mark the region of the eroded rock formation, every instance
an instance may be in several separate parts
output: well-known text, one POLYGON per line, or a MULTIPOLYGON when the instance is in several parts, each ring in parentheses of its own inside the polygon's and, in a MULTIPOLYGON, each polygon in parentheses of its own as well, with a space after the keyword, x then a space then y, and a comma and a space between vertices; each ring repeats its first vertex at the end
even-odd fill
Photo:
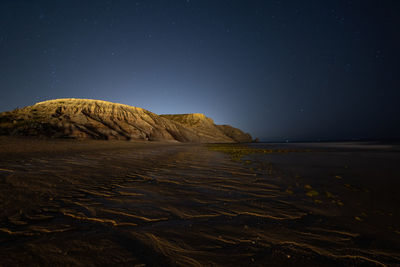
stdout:
POLYGON ((59 138, 100 139, 147 140, 188 142, 216 143, 251 142, 251 136, 234 127, 223 125, 215 125, 213 121, 202 114, 162 115, 161 116, 141 108, 98 100, 76 99, 57 99, 38 103, 34 105, 11 111, 0 113, 0 134, 7 135, 40 136, 59 138))

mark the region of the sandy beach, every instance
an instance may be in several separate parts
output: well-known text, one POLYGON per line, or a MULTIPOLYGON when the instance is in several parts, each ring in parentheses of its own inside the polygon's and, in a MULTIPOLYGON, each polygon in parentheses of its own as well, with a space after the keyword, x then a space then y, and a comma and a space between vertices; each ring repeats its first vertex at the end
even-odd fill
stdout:
POLYGON ((0 266, 39 265, 43 266, 66 265, 86 266, 103 265, 138 266, 382 266, 400 266, 400 215, 397 211, 400 198, 398 193, 400 172, 398 165, 400 161, 400 147, 396 145, 363 143, 211 145, 149 142, 52 140, 0 137, 0 266))

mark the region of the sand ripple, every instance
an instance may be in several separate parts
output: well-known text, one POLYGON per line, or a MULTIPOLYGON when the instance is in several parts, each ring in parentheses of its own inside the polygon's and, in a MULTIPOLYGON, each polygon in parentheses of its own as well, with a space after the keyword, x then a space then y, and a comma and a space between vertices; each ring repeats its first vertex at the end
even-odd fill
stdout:
MULTIPOLYGON (((264 265, 268 263, 279 266, 291 263, 311 265, 387 265, 400 263, 400 255, 393 245, 400 245, 391 239, 377 243, 364 241, 375 237, 368 232, 368 226, 357 228, 342 222, 329 214, 338 214, 338 204, 319 204, 305 194, 306 187, 295 176, 289 177, 265 162, 259 161, 243 164, 231 161, 225 155, 210 151, 201 146, 162 145, 153 148, 121 149, 93 152, 87 151, 56 156, 25 157, 0 160, 0 257, 5 265, 16 265, 26 263, 45 265, 136 264, 194 266, 217 265, 264 265)), ((328 195, 329 200, 339 201, 334 194, 328 195)))

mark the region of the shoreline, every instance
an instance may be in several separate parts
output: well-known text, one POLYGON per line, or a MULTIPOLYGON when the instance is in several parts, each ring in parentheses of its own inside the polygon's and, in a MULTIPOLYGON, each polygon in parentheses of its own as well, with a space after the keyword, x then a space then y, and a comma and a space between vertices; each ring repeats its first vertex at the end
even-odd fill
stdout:
POLYGON ((400 200, 396 193, 399 183, 398 154, 377 147, 368 150, 351 147, 332 147, 328 149, 312 146, 307 151, 297 146, 222 144, 210 145, 216 147, 226 147, 228 153, 213 151, 206 144, 192 144, 114 141, 76 141, 11 139, 0 138, 0 264, 5 266, 33 264, 49 265, 82 264, 108 264, 133 265, 138 264, 172 266, 195 265, 221 265, 280 266, 284 265, 333 266, 364 265, 373 266, 399 264, 400 215, 395 211, 400 200), (232 159, 230 150, 249 148, 232 159), (268 153, 258 153, 268 148, 268 153))

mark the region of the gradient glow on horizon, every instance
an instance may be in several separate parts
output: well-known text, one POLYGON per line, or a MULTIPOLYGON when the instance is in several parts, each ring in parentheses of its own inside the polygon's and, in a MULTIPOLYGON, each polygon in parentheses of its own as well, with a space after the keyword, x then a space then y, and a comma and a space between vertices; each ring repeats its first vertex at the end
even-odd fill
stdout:
POLYGON ((0 112, 55 98, 90 98, 122 103, 147 109, 158 114, 191 113, 203 113, 219 124, 230 124, 264 140, 305 139, 400 138, 400 127, 398 121, 400 92, 399 47, 400 1, 256 1, 212 0, 132 1, 77 1, 25 1, 5 0, 0 2, 0 112))

